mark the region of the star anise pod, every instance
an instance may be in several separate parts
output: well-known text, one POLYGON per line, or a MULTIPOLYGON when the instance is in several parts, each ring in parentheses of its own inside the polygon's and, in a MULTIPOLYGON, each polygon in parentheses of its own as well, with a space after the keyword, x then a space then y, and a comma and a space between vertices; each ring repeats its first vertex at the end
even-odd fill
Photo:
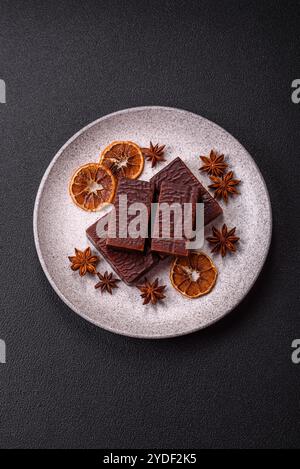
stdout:
POLYGON ((102 274, 98 272, 97 275, 100 281, 95 285, 96 289, 100 288, 101 292, 102 293, 106 291, 111 294, 112 294, 113 287, 114 288, 118 288, 118 286, 116 283, 120 281, 120 280, 114 277, 112 273, 108 273, 107 270, 102 276, 102 274))
POLYGON ((223 154, 219 155, 213 150, 211 150, 210 153, 209 157, 205 156, 200 156, 200 157, 203 162, 203 166, 198 169, 203 172, 207 172, 209 176, 210 175, 215 176, 222 176, 228 165, 224 162, 224 156, 223 154))
POLYGON ((240 180, 234 179, 233 176, 233 172, 231 171, 221 177, 210 176, 210 180, 214 183, 208 186, 208 187, 214 190, 215 190, 215 192, 214 197, 218 199, 223 198, 226 203, 227 203, 229 194, 230 195, 237 194, 239 193, 236 188, 235 186, 237 186, 240 182, 240 180))
POLYGON ((136 287, 142 292, 141 297, 144 299, 143 304, 145 305, 149 303, 153 304, 154 305, 159 301, 165 298, 164 291, 166 287, 165 285, 158 286, 159 279, 157 277, 153 283, 149 282, 146 277, 143 284, 136 287))
POLYGON ((96 264, 97 264, 99 260, 98 256, 92 256, 91 253, 90 246, 83 251, 81 251, 75 248, 75 256, 70 256, 68 257, 71 263, 72 263, 71 268, 74 272, 75 271, 79 269, 79 272, 80 276, 84 276, 87 272, 94 274, 96 273, 96 264))
POLYGON ((164 155, 164 151, 165 145, 163 145, 159 146, 158 143, 154 146, 151 141, 150 143, 150 147, 148 148, 141 148, 142 152, 144 156, 147 160, 152 162, 151 167, 155 167, 158 162, 165 161, 164 155))
POLYGON ((213 225, 212 230, 213 236, 206 238, 208 242, 214 245, 211 251, 213 253, 221 253, 222 257, 226 256, 227 251, 234 252, 236 251, 235 243, 239 242, 239 237, 235 236, 236 226, 228 231, 227 225, 223 223, 223 226, 221 230, 216 229, 213 225))

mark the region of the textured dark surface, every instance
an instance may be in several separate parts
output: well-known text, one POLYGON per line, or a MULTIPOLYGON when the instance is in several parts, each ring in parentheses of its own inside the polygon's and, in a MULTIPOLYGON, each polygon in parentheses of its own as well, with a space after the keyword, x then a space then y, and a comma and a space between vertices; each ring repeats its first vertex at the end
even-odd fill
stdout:
MULTIPOLYGON (((119 237, 120 233, 120 208, 122 209, 122 213, 125 213, 129 208, 131 204, 140 203, 144 204, 147 208, 148 214, 148 221, 150 216, 153 194, 153 190, 149 182, 140 180, 132 180, 124 178, 121 178, 119 182, 114 205, 115 206, 116 226, 116 236, 112 237, 108 236, 106 243, 109 246, 132 251, 144 251, 145 243, 145 236, 144 238, 140 236, 136 238, 129 237, 125 238, 119 237), (125 195, 127 198, 127 210, 122 199, 125 195)), ((138 215, 137 213, 133 215, 127 214, 127 231, 129 223, 138 215)))
MULTIPOLYGON (((144 253, 131 251, 133 252, 118 251, 115 249, 107 246, 106 239, 100 238, 97 233, 97 222, 88 228, 86 232, 89 239, 115 271, 122 280, 128 284, 134 283, 143 275, 151 269, 158 262, 158 258, 155 254, 150 252, 149 250, 144 253)), ((108 220, 109 215, 105 216, 108 220)))
POLYGON ((163 254, 172 254, 180 256, 187 256, 189 252, 186 246, 186 239, 184 236, 184 204, 192 204, 191 221, 195 220, 195 210, 199 194, 198 188, 189 185, 181 186, 165 181, 164 180, 160 186, 158 203, 163 204, 165 203, 169 205, 176 204, 181 208, 181 223, 182 237, 175 237, 176 232, 174 220, 179 220, 172 209, 170 213, 170 222, 169 233, 166 231, 168 237, 164 237, 162 230, 167 230, 167 227, 163 228, 162 223, 164 220, 163 212, 160 210, 156 217, 154 225, 154 232, 159 237, 154 237, 151 241, 151 250, 163 254))
POLYGON ((0 4, 0 76, 7 83, 7 105, 0 104, 1 178, 1 294, 0 337, 7 342, 7 363, 0 366, 0 447, 195 447, 300 447, 300 366, 291 362, 291 340, 300 337, 299 292, 299 145, 300 106, 291 102, 291 82, 300 77, 299 40, 300 9, 298 1, 207 1, 107 2, 95 1, 41 2, 2 0, 0 4), (148 104, 156 104, 185 108, 213 120, 237 137, 255 159, 265 178, 271 197, 274 221, 272 245, 264 270, 250 294, 234 312, 215 326, 190 336, 160 341, 146 341, 117 336, 94 327, 70 311, 51 289, 38 262, 32 236, 32 211, 39 182, 54 154, 67 139, 84 125, 105 114, 123 108, 148 104))
POLYGON ((185 164, 179 157, 174 159, 171 163, 157 173, 151 178, 151 182, 154 186, 155 193, 159 193, 162 182, 165 181, 171 182, 174 184, 179 184, 189 186, 193 186, 198 189, 200 197, 204 204, 204 223, 207 224, 213 220, 222 213, 222 209, 218 203, 202 185, 185 164))

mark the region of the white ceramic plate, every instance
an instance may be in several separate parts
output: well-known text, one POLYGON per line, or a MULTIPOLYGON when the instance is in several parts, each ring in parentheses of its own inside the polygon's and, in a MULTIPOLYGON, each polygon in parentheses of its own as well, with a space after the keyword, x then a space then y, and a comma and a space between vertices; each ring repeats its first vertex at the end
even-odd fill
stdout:
MULTIPOLYGON (((186 334, 208 326, 224 316, 237 306, 254 284, 265 261, 270 244, 272 225, 270 201, 263 177, 250 155, 238 141, 222 128, 200 116, 181 110, 157 106, 127 109, 105 116, 88 125, 71 138, 58 152, 47 169, 41 182, 36 199, 34 211, 34 234, 37 252, 43 269, 51 285, 63 301, 74 311, 94 324, 110 331, 125 335, 146 338, 164 338, 186 334), (68 255, 73 255, 74 246, 82 250, 89 244, 85 235, 85 229, 100 217, 98 213, 86 213, 72 203, 68 191, 68 183, 76 168, 88 162, 98 161, 101 150, 113 140, 132 140, 143 146, 148 146, 150 140, 166 145, 166 164, 179 155, 206 188, 210 181, 208 177, 199 173, 199 155, 207 155, 212 148, 224 153, 237 178, 243 180, 239 187, 241 195, 231 199, 227 206, 221 202, 225 214, 213 222, 219 228, 225 220, 229 227, 236 226, 240 240, 237 253, 223 258, 217 254, 212 257, 220 273, 215 288, 207 295, 194 300, 186 299, 174 290, 169 281, 169 259, 162 262, 147 275, 149 279, 159 277, 167 287, 167 300, 154 306, 143 306, 138 289, 121 283, 111 296, 94 289, 96 278, 92 276, 81 277, 70 269, 68 255)), ((150 164, 146 164, 140 179, 148 180, 154 173, 162 168, 162 163, 152 170, 150 164)), ((98 271, 112 270, 102 259, 98 271)), ((205 241, 204 251, 209 254, 211 249, 205 241)), ((211 226, 206 226, 206 236, 210 232, 211 226)))

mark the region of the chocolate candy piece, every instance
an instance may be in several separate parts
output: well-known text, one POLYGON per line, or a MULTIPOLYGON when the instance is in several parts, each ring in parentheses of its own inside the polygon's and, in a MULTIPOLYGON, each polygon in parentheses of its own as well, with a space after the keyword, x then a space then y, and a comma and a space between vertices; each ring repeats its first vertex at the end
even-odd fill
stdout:
POLYGON ((152 177, 150 181, 155 192, 154 196, 157 201, 161 185, 163 180, 181 185, 193 187, 198 187, 199 191, 199 195, 204 204, 204 225, 208 224, 222 213, 222 209, 218 203, 202 185, 196 177, 179 157, 178 157, 152 177))
POLYGON ((111 237, 109 233, 106 243, 108 246, 123 250, 143 252, 145 247, 145 238, 148 235, 132 238, 127 234, 126 238, 120 237, 119 229, 119 225, 123 217, 125 216, 125 224, 127 219, 126 232, 131 220, 135 219, 139 212, 132 215, 127 214, 127 210, 129 209, 130 205, 137 202, 142 203, 147 207, 148 214, 147 219, 147 227, 148 224, 153 196, 153 190, 151 184, 148 182, 140 180, 133 180, 122 178, 119 182, 114 207, 115 205, 116 217, 116 230, 115 237, 111 237), (127 207, 125 201, 123 200, 124 196, 127 196, 127 207))
POLYGON ((184 235, 184 203, 192 203, 192 228, 194 225, 196 204, 198 200, 198 195, 199 191, 197 187, 182 186, 164 181, 161 184, 158 203, 159 205, 165 203, 171 208, 173 203, 177 204, 181 208, 181 212, 177 213, 170 209, 170 211, 169 217, 167 213, 165 219, 170 222, 170 229, 168 234, 168 227, 164 227, 163 229, 167 231, 168 237, 164 237, 162 231, 162 223, 164 218, 161 210, 156 214, 153 233, 159 234, 159 238, 153 237, 151 244, 151 250, 162 254, 170 254, 180 256, 188 256, 189 252, 186 246, 187 239, 184 235), (180 231, 178 234, 175 231, 175 222, 181 222, 180 231), (181 216, 181 220, 178 220, 177 216, 181 216), (179 233, 180 238, 173 236, 178 235, 179 233))
MULTIPOLYGON (((94 246, 111 266, 113 269, 122 280, 129 285, 134 283, 149 270, 157 264, 159 260, 157 256, 149 250, 144 253, 119 251, 106 245, 106 238, 101 238, 98 236, 96 227, 98 222, 96 222, 87 229, 86 232, 88 238, 94 246)), ((108 214, 103 217, 104 223, 108 224, 110 214, 108 214)))

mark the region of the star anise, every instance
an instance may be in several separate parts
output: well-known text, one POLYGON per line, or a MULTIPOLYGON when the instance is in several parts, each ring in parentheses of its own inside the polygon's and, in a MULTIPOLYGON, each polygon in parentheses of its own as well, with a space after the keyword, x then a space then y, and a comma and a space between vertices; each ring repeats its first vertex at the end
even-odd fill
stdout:
POLYGON ((149 303, 153 304, 154 305, 159 301, 165 298, 164 291, 166 287, 165 285, 158 286, 159 279, 157 277, 153 283, 149 282, 146 277, 143 284, 136 287, 142 292, 141 297, 144 299, 143 304, 145 305, 149 303))
POLYGON ((81 251, 75 248, 75 256, 70 256, 68 257, 71 263, 72 263, 71 268, 71 269, 75 271, 79 269, 79 272, 80 276, 84 276, 87 272, 94 274, 96 273, 96 264, 97 264, 99 260, 98 256, 92 256, 91 253, 90 246, 83 251, 81 251))
POLYGON ((222 176, 228 165, 224 162, 224 156, 223 154, 219 155, 213 150, 211 150, 210 153, 209 157, 205 156, 200 156, 200 157, 203 162, 203 166, 198 169, 203 172, 207 172, 209 176, 210 175, 215 176, 222 176))
POLYGON ((118 288, 118 286, 116 283, 120 281, 120 280, 114 277, 112 273, 108 273, 107 270, 102 276, 102 274, 98 272, 97 275, 100 281, 95 285, 96 289, 100 288, 101 292, 102 293, 106 291, 111 294, 112 294, 113 287, 114 288, 118 288))
POLYGON ((164 155, 164 151, 165 145, 163 145, 159 146, 158 143, 154 146, 151 141, 150 143, 150 147, 148 148, 141 148, 142 152, 144 156, 147 160, 152 162, 151 167, 155 167, 158 162, 165 161, 164 155))
POLYGON ((235 186, 237 186, 240 182, 240 180, 234 179, 233 176, 233 172, 231 171, 221 177, 210 176, 210 180, 214 183, 208 186, 208 187, 214 190, 215 190, 215 192, 214 197, 218 199, 223 198, 226 203, 227 203, 229 194, 230 195, 237 194, 239 193, 236 188, 235 186))
POLYGON ((228 231, 227 225, 223 223, 223 226, 221 230, 216 229, 213 225, 212 230, 213 236, 206 238, 208 242, 214 245, 211 251, 213 253, 221 253, 222 257, 226 256, 227 251, 234 252, 236 251, 235 243, 239 242, 239 237, 235 236, 236 226, 228 231))

